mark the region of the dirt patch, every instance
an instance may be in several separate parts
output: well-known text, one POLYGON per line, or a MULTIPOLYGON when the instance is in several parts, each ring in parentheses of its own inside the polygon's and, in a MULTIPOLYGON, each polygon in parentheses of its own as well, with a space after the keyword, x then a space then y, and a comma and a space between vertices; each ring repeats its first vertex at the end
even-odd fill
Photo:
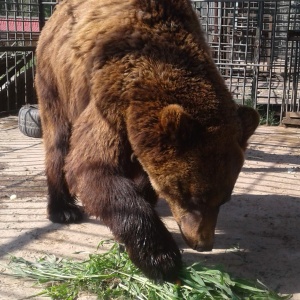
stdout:
MULTIPOLYGON (((180 248, 184 250, 183 257, 186 262, 201 261, 207 265, 222 265, 225 270, 236 276, 260 280, 271 288, 279 292, 293 294, 293 299, 300 299, 300 236, 299 232, 300 214, 300 191, 299 187, 300 171, 300 129, 277 127, 260 127, 251 140, 246 161, 235 188, 231 201, 222 207, 218 221, 215 247, 212 252, 198 253, 187 248, 165 202, 160 200, 157 209, 169 229, 173 234, 180 248)), ((45 212, 46 200, 46 186, 44 174, 44 162, 42 140, 25 137, 18 130, 16 116, 0 119, 0 246, 0 270, 3 272, 11 254, 31 259, 47 254, 83 259, 87 257, 87 252, 95 252, 99 241, 112 237, 108 229, 98 221, 92 218, 87 219, 82 224, 60 225, 47 221, 45 212), (78 255, 74 253, 79 251, 84 251, 78 255)), ((32 283, 0 274, 0 300, 22 299, 41 290, 36 287, 32 287, 32 283)), ((86 295, 79 299, 90 299, 86 295)))

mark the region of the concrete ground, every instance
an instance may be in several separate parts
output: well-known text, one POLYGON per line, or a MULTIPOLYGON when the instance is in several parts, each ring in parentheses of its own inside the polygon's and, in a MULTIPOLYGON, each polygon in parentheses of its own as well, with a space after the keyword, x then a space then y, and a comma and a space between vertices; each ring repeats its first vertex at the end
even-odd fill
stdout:
MULTIPOLYGON (((231 201, 222 207, 217 226, 215 248, 212 252, 198 253, 187 248, 165 202, 160 201, 157 209, 169 229, 173 234, 180 248, 184 250, 183 259, 187 262, 201 261, 208 265, 223 265, 224 269, 235 276, 251 279, 258 279, 272 289, 284 294, 293 294, 293 299, 300 299, 300 190, 299 186, 300 172, 300 128, 266 127, 259 127, 256 133, 251 139, 246 161, 235 188, 231 201)), ((87 257, 87 252, 94 252, 101 240, 112 237, 108 229, 92 217, 81 224, 63 225, 53 224, 47 220, 45 212, 46 202, 46 185, 44 173, 42 140, 26 137, 19 132, 15 116, 0 119, 0 272, 4 272, 11 254, 29 259, 34 259, 46 254, 83 259, 87 257), (79 254, 74 253, 79 251, 84 251, 79 254)), ((41 289, 32 286, 32 282, 14 278, 0 273, 0 300, 16 300, 37 293, 41 289)), ((79 299, 89 299, 86 295, 79 299)))

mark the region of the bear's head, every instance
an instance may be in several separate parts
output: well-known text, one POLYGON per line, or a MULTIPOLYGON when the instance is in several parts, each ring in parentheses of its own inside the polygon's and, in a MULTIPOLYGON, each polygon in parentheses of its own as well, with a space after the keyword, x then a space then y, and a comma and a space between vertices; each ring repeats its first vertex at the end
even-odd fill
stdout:
POLYGON ((154 188, 159 195, 167 201, 185 240, 190 247, 199 251, 207 251, 213 248, 215 228, 220 206, 229 200, 234 186, 244 161, 244 152, 246 148, 248 139, 254 132, 259 122, 259 116, 255 110, 248 107, 233 105, 233 110, 230 117, 224 122, 218 117, 216 121, 211 118, 202 121, 200 116, 194 116, 178 104, 172 104, 162 107, 158 107, 154 104, 136 102, 129 110, 127 119, 129 139, 134 153, 147 173, 154 188))

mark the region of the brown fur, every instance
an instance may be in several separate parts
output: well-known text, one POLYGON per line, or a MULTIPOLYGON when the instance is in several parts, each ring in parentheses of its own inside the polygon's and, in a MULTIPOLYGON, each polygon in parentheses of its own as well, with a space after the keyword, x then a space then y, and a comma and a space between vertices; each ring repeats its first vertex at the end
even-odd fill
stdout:
POLYGON ((59 4, 55 12, 44 28, 38 44, 37 55, 38 59, 36 83, 41 112, 46 156, 46 172, 49 192, 48 213, 50 220, 57 222, 75 222, 81 220, 81 211, 75 204, 76 197, 80 198, 87 213, 99 216, 112 231, 117 240, 124 243, 132 260, 149 277, 159 279, 174 279, 180 266, 180 253, 173 239, 153 209, 159 195, 167 200, 185 239, 191 247, 201 250, 212 249, 215 226, 220 205, 229 200, 234 185, 243 163, 247 140, 258 125, 258 115, 254 110, 237 106, 212 60, 201 29, 189 0, 86 0, 67 0, 59 4))

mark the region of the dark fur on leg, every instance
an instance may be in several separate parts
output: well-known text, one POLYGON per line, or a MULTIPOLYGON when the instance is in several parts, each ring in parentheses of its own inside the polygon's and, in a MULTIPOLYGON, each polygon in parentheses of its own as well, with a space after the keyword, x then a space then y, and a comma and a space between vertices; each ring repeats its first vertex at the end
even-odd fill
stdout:
POLYGON ((86 210, 98 216, 111 230, 118 242, 124 244, 130 258, 136 266, 140 268, 144 274, 148 277, 159 281, 164 280, 176 280, 181 263, 181 254, 172 236, 158 216, 150 203, 145 200, 139 193, 138 189, 132 181, 126 178, 118 176, 106 176, 99 174, 86 173, 84 177, 90 180, 83 180, 87 183, 82 191, 81 198, 86 210), (92 180, 96 175, 100 181, 92 180))
POLYGON ((47 209, 48 219, 53 222, 56 223, 79 223, 83 220, 84 214, 84 213, 83 209, 79 206, 75 204, 65 202, 63 205, 59 206, 51 206, 51 203, 48 203, 47 209))

